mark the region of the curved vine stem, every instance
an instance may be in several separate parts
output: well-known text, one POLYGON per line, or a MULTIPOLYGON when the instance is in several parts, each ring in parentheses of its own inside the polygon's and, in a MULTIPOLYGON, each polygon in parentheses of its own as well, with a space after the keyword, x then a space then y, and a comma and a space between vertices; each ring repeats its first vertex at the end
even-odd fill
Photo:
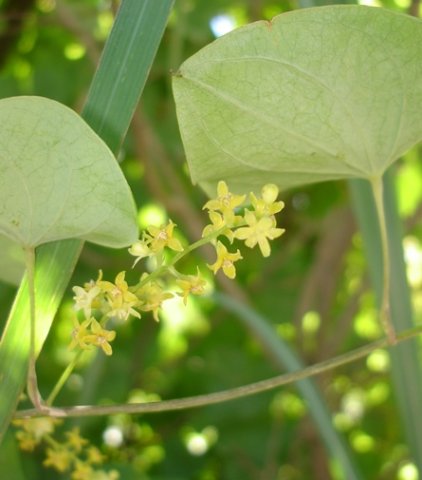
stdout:
POLYGON ((383 266, 383 288, 380 309, 380 320, 385 333, 389 341, 390 345, 395 345, 397 340, 395 330, 391 319, 390 310, 390 278, 391 274, 387 229, 386 224, 384 204, 383 193, 383 182, 382 177, 373 177, 371 181, 371 185, 374 197, 378 219, 381 239, 383 266))
MULTIPOLYGON (((187 409, 221 403, 249 396, 270 390, 317 375, 365 357, 375 350, 391 346, 389 338, 385 338, 349 352, 313 365, 296 372, 285 374, 242 386, 214 393, 170 400, 135 404, 123 404, 108 406, 76 406, 51 409, 48 416, 63 417, 105 416, 123 413, 128 414, 153 413, 187 409)), ((422 324, 396 336, 396 343, 410 339, 422 333, 422 324)), ((28 418, 46 415, 36 409, 20 410, 15 413, 15 418, 28 418)))

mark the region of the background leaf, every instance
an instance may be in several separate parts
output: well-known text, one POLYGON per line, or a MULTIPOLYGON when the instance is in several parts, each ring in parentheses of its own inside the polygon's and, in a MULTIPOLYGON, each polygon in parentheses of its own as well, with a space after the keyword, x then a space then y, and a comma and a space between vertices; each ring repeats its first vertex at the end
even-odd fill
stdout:
POLYGON ((222 177, 240 190, 249 190, 271 180, 283 188, 313 182, 344 178, 370 178, 381 175, 390 164, 422 137, 422 112, 419 107, 422 100, 422 24, 417 19, 385 10, 358 6, 334 6, 293 12, 276 17, 270 22, 257 22, 234 31, 214 42, 187 60, 174 78, 173 85, 180 127, 192 178, 207 190, 222 177))
MULTIPOLYGON (((418 343, 417 338, 405 343, 390 350, 392 365, 392 378, 400 414, 413 460, 422 472, 422 423, 419 412, 422 401, 422 385, 420 381, 422 374, 419 360, 418 343)), ((406 268, 403 252, 403 228, 397 210, 397 201, 394 189, 392 171, 388 170, 384 178, 384 199, 388 232, 392 274, 390 300, 392 321, 397 331, 402 331, 414 326, 413 320, 414 316, 410 290, 406 277, 406 268)), ((382 261, 380 249, 380 236, 377 227, 377 217, 372 193, 366 181, 354 180, 349 183, 353 208, 362 234, 370 276, 380 304, 382 295, 382 261)))
MULTIPOLYGON (((308 405, 310 414, 331 456, 333 463, 338 463, 343 476, 349 480, 355 480, 363 478, 355 462, 351 451, 345 443, 341 433, 336 430, 332 422, 332 414, 324 400, 323 396, 314 379, 307 379, 294 383, 308 405)), ((270 352, 281 371, 285 370, 289 372, 299 371, 304 368, 304 364, 290 345, 277 335, 270 321, 260 315, 247 305, 242 304, 226 295, 220 294, 214 294, 215 301, 228 310, 236 314, 242 324, 255 332, 255 336, 259 339, 263 348, 270 352)))
POLYGON ((0 174, 0 232, 23 246, 34 246, 61 239, 78 238, 115 248, 127 246, 134 242, 138 235, 135 205, 128 185, 109 148, 77 114, 67 107, 55 101, 40 97, 21 96, 0 100, 0 112, 2 156, 0 174))

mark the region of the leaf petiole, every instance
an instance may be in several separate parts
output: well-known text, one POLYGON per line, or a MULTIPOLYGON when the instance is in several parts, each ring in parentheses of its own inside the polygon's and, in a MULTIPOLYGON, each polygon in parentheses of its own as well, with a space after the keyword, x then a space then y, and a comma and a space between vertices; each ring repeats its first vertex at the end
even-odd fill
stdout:
POLYGON ((382 177, 377 176, 372 178, 370 182, 374 198, 379 225, 382 249, 383 267, 383 283, 382 296, 379 311, 380 321, 391 346, 397 344, 397 338, 394 326, 391 319, 390 308, 390 281, 391 273, 388 239, 385 215, 383 192, 383 184, 382 177))
POLYGON ((25 261, 26 265, 28 286, 30 310, 30 337, 29 362, 27 380, 27 393, 36 409, 41 410, 42 408, 42 401, 38 386, 36 370, 36 354, 35 349, 36 327, 36 316, 35 293, 35 285, 34 276, 36 255, 35 257, 35 247, 25 247, 25 261))

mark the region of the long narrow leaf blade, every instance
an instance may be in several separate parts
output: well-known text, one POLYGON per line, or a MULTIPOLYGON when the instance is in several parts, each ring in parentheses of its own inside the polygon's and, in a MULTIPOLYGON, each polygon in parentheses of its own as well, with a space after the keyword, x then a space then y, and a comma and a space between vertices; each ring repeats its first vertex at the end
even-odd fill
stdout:
POLYGON ((88 123, 106 142, 112 151, 117 151, 124 138, 146 81, 166 25, 174 0, 123 0, 119 10, 116 26, 112 31, 103 52, 101 60, 101 68, 97 71, 90 88, 88 101, 83 112, 83 116, 88 123))
MULTIPOLYGON (((422 372, 418 355, 417 340, 415 339, 390 349, 394 390, 411 455, 420 472, 422 472, 422 420, 420 414, 420 408, 422 404, 422 372)), ((391 171, 384 176, 384 199, 389 240, 389 245, 391 268, 391 294, 390 299, 392 320, 397 332, 413 327, 413 314, 406 274, 402 244, 402 229, 397 209, 391 171)), ((349 182, 353 206, 360 228, 366 253, 369 271, 379 302, 382 296, 382 265, 381 246, 376 211, 369 183, 359 180, 349 182)))
MULTIPOLYGON (((128 129, 130 121, 143 88, 162 35, 174 0, 163 0, 157 4, 156 0, 123 0, 121 6, 92 84, 83 113, 84 118, 96 132, 100 135, 113 151, 117 150, 128 129)), ((24 279, 19 290, 0 343, 0 442, 9 423, 26 380, 29 350, 29 305, 26 280, 24 279)), ((44 245, 37 250, 37 259, 35 282, 37 294, 38 316, 36 338, 38 352, 50 329, 53 319, 69 281, 82 246, 80 241, 67 240, 44 245)))

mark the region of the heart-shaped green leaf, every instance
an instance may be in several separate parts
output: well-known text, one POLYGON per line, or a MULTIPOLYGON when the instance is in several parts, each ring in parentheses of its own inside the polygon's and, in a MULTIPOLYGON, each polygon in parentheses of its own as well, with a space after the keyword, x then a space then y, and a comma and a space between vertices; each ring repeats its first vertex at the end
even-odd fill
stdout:
POLYGON ((275 17, 272 22, 260 21, 231 32, 200 51, 185 62, 175 76, 173 82, 179 124, 193 181, 208 189, 223 178, 240 191, 271 181, 283 188, 313 182, 344 178, 377 178, 403 153, 422 139, 422 22, 417 19, 382 9, 359 6, 331 6, 291 12, 275 17))
POLYGON ((22 248, 10 239, 0 234, 0 281, 8 283, 16 286, 19 285, 25 270, 25 256, 22 248))
POLYGON ((118 248, 129 245, 137 239, 136 209, 129 187, 113 155, 106 145, 77 114, 60 103, 42 97, 14 97, 0 100, 0 232, 24 247, 34 247, 50 241, 71 238, 79 238, 106 246, 118 248))

